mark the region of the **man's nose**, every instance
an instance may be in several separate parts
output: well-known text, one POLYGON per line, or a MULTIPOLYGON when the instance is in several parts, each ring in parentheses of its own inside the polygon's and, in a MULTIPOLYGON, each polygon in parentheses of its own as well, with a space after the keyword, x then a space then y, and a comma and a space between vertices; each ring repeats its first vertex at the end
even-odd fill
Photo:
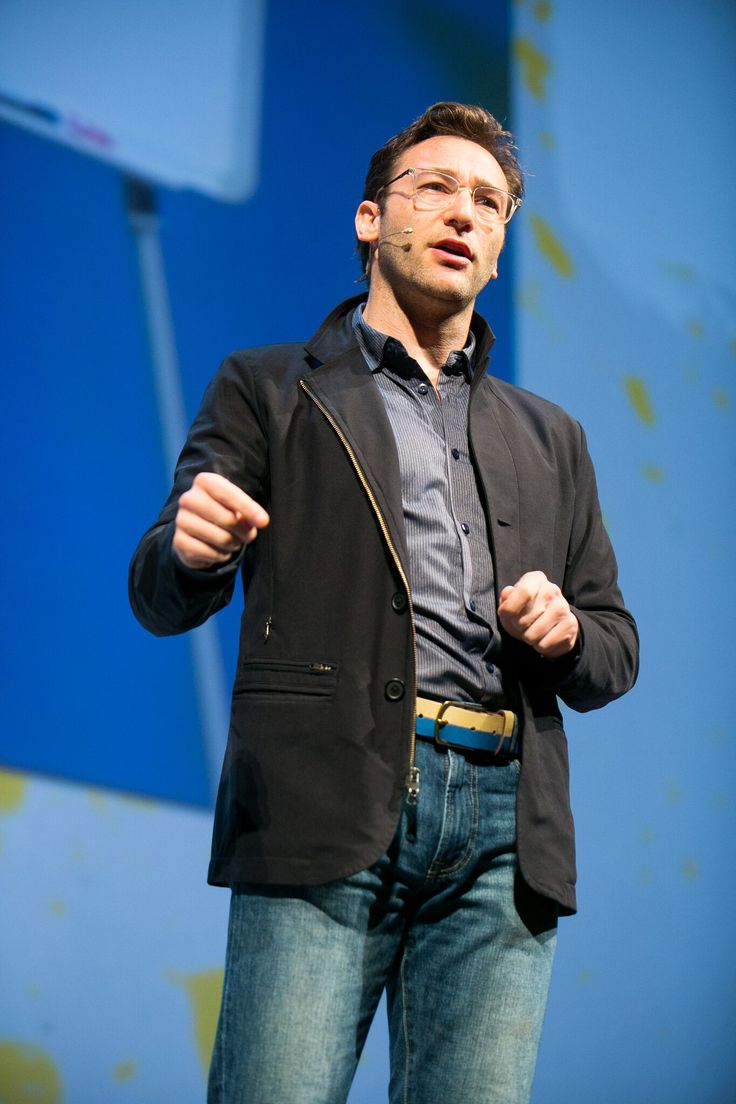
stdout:
POLYGON ((446 221, 450 222, 455 221, 459 221, 470 224, 474 223, 475 213, 473 190, 468 186, 463 186, 458 188, 446 210, 446 221))

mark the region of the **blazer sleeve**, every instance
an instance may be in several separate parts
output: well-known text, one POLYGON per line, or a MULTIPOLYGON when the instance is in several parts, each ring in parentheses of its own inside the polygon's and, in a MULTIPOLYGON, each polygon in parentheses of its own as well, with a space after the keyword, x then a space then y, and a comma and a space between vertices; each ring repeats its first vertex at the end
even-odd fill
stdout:
POLYGON ((602 519, 594 470, 582 427, 575 423, 579 438, 574 476, 575 502, 562 590, 579 622, 580 628, 578 642, 571 654, 558 660, 546 661, 530 649, 525 649, 535 668, 528 673, 539 688, 551 690, 573 709, 583 712, 602 707, 627 692, 637 679, 639 661, 639 638, 634 618, 625 606, 618 584, 617 562, 602 519))
POLYGON ((199 472, 215 472, 230 480, 263 505, 267 505, 267 446, 264 422, 257 400, 252 373, 243 353, 230 355, 223 363, 207 389, 178 461, 172 490, 156 522, 143 536, 133 556, 129 571, 129 598, 134 614, 144 627, 156 635, 169 635, 184 632, 199 625, 229 602, 245 552, 223 566, 206 570, 192 570, 185 567, 173 551, 172 542, 179 496, 191 486, 199 472))

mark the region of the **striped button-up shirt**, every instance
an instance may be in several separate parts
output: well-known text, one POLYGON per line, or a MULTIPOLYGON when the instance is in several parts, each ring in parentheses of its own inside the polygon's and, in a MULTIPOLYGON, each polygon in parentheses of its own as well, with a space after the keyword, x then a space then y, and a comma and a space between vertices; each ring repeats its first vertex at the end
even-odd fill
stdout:
POLYGON ((402 500, 409 561, 408 568, 417 633, 418 686, 422 695, 441 700, 483 701, 502 696, 501 673, 496 664, 500 643, 496 617, 493 571, 486 521, 469 453, 468 432, 468 408, 475 340, 471 332, 466 349, 451 353, 438 378, 438 394, 417 362, 408 355, 402 343, 369 327, 358 306, 353 317, 354 332, 382 396, 395 439, 400 463, 402 500))

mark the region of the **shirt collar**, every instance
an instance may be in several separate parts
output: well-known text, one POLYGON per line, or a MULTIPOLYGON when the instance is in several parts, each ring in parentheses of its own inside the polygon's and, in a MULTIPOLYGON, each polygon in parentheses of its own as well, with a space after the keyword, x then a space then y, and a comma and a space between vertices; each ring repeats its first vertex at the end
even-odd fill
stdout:
MULTIPOLYGON (((409 356, 402 342, 397 339, 381 333, 369 325, 363 317, 364 304, 360 303, 354 310, 352 323, 354 332, 370 371, 374 373, 386 368, 401 376, 411 376, 421 370, 414 359, 409 356)), ((451 352, 443 369, 447 375, 464 375, 466 381, 471 382, 476 343, 475 335, 470 329, 467 343, 463 349, 451 352)))

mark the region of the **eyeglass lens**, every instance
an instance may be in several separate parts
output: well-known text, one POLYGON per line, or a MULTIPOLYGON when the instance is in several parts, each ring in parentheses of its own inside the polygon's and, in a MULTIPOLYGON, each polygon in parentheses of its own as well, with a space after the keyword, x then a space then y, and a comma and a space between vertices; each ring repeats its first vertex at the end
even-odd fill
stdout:
MULTIPOLYGON (((454 177, 434 171, 418 171, 412 174, 415 188, 414 195, 416 206, 421 209, 437 209, 449 205, 460 188, 459 182, 454 177)), ((506 193, 488 186, 478 186, 473 191, 473 198, 478 217, 487 222, 508 221, 514 209, 513 201, 506 193)))

